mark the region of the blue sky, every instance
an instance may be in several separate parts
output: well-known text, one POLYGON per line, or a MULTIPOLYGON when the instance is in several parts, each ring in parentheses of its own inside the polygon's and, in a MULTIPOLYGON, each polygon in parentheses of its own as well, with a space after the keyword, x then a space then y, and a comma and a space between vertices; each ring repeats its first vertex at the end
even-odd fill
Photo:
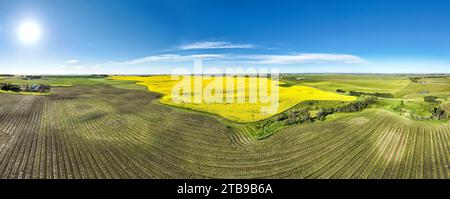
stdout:
POLYGON ((192 60, 201 58, 206 67, 252 67, 279 68, 281 72, 333 72, 404 73, 435 73, 450 72, 450 25, 450 1, 355 0, 267 1, 211 1, 203 0, 179 1, 167 0, 161 1, 139 0, 35 0, 0 1, 0 73, 47 74, 81 74, 96 73, 119 74, 144 74, 169 73, 178 67, 192 67, 192 60), (30 21, 40 27, 41 37, 35 43, 25 43, 18 38, 18 30, 21 25, 30 21))

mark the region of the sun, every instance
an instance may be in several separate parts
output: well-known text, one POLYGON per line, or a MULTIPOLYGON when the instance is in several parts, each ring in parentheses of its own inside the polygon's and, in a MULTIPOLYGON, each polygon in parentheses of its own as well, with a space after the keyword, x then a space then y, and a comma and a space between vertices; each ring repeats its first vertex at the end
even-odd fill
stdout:
POLYGON ((39 25, 33 22, 24 22, 19 26, 18 33, 19 38, 22 42, 27 43, 33 43, 39 40, 41 36, 41 29, 39 25))

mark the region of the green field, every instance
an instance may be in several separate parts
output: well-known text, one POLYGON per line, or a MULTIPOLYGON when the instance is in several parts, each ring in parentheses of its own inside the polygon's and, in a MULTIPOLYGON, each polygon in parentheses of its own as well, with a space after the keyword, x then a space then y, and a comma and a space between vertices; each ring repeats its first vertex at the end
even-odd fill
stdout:
POLYGON ((394 93, 399 91, 406 87, 410 83, 409 79, 405 76, 383 75, 321 75, 305 74, 303 75, 286 75, 282 77, 282 79, 296 84, 309 86, 329 91, 335 91, 338 89, 342 89, 348 91, 352 90, 355 91, 378 92, 389 92, 394 93), (302 78, 305 80, 298 80, 295 78, 302 78))
MULTIPOLYGON (((450 178, 450 125, 448 120, 432 120, 420 121, 410 118, 406 113, 428 116, 430 108, 440 106, 449 111, 450 104, 444 97, 450 95, 450 89, 429 89, 429 95, 439 96, 440 104, 424 103, 422 95, 415 93, 417 89, 407 76, 347 75, 291 75, 295 77, 305 77, 305 80, 289 80, 291 84, 306 85, 333 92, 337 89, 372 92, 395 92, 395 99, 382 99, 364 110, 350 113, 335 113, 327 116, 325 120, 287 126, 273 118, 260 122, 241 124, 226 120, 218 116, 160 104, 158 100, 161 96, 131 82, 87 77, 49 77, 39 80, 2 79, 0 82, 22 83, 26 84, 36 82, 54 85, 49 96, 21 95, 0 93, 0 178, 223 178, 409 178, 450 178)), ((322 109, 348 105, 349 102, 323 101, 304 101, 287 111, 308 109, 315 114, 322 109)), ((430 78, 429 84, 447 84, 447 78, 430 78)))
POLYGON ((146 87, 140 86, 128 81, 114 80, 109 80, 108 78, 85 76, 44 76, 40 79, 33 79, 29 80, 18 77, 0 77, 0 83, 9 83, 22 85, 43 84, 47 84, 54 87, 84 86, 105 85, 111 85, 115 87, 120 88, 139 90, 146 90, 146 87))
POLYGON ((448 78, 424 78, 419 81, 421 82, 412 82, 408 84, 408 86, 397 92, 396 91, 396 96, 403 98, 420 98, 424 96, 425 95, 431 95, 438 96, 444 98, 448 98, 450 97, 450 93, 448 92, 450 89, 450 78, 446 77, 448 78), (425 94, 421 94, 421 92, 425 92, 426 91, 429 93, 425 94))

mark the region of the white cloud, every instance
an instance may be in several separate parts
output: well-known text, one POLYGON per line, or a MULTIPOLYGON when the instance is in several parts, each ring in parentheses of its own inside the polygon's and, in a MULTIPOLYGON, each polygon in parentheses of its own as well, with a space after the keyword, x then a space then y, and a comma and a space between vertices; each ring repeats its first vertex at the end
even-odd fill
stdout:
POLYGON ((266 64, 292 64, 313 63, 332 63, 355 64, 365 64, 369 62, 357 56, 348 54, 335 54, 317 53, 313 53, 309 54, 305 53, 306 54, 300 54, 278 55, 252 55, 242 56, 242 58, 252 60, 251 63, 266 64))
POLYGON ((79 63, 81 61, 77 60, 67 60, 66 63, 73 64, 79 63))
POLYGON ((92 68, 93 68, 97 65, 93 66, 81 65, 60 65, 56 67, 59 67, 57 68, 63 69, 74 70, 72 69, 78 70, 82 70, 92 68))
POLYGON ((216 54, 197 54, 189 55, 167 54, 149 56, 121 62, 112 62, 105 64, 108 65, 112 64, 115 65, 131 65, 151 63, 186 61, 192 61, 196 59, 211 60, 217 60, 229 62, 258 64, 304 64, 308 63, 319 64, 367 64, 367 61, 355 55, 345 54, 308 53, 303 54, 295 54, 273 55, 261 55, 257 54, 251 55, 216 54))
POLYGON ((201 49, 236 49, 241 48, 239 49, 248 48, 254 48, 255 46, 251 44, 235 44, 227 42, 220 42, 222 41, 216 42, 211 42, 208 41, 204 42, 197 42, 185 45, 179 47, 177 48, 182 50, 201 49))
POLYGON ((85 66, 75 66, 72 68, 80 70, 82 69, 85 69, 87 67, 85 66))
POLYGON ((219 54, 203 54, 187 55, 167 54, 162 54, 164 55, 159 55, 149 56, 141 58, 135 59, 129 61, 119 62, 113 64, 126 65, 141 64, 148 63, 166 61, 187 61, 197 59, 216 59, 225 58, 226 56, 227 55, 219 54))

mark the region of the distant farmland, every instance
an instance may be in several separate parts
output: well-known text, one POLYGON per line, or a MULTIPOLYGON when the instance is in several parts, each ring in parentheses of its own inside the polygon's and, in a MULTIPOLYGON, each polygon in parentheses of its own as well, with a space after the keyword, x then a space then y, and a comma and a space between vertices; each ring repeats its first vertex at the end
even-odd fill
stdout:
MULTIPOLYGON (((83 81, 84 86, 77 86, 75 81, 70 87, 54 87, 50 96, 0 94, 0 178, 450 178, 449 166, 450 160, 450 126, 447 121, 419 121, 406 117, 405 113, 415 114, 415 102, 419 103, 420 96, 415 92, 416 98, 403 98, 404 104, 399 110, 400 100, 387 99, 361 111, 350 113, 336 113, 329 116, 325 120, 282 127, 272 135, 259 140, 254 138, 245 130, 247 125, 224 121, 221 117, 185 109, 167 106, 157 102, 161 95, 147 91, 124 81, 97 79, 83 81)), ((305 102, 297 107, 308 107, 313 113, 317 107, 335 106, 339 103, 318 102, 314 103, 305 102)), ((294 80, 297 85, 318 83, 294 80)), ((415 83, 406 83, 404 88, 410 90, 415 83)), ((365 85, 347 86, 346 91, 365 85)), ((384 82, 385 92, 389 91, 389 82, 384 82)), ((392 90, 402 96, 405 90, 392 90)), ((410 81, 401 76, 399 81, 410 81)), ((341 82, 351 81, 344 78, 341 82)), ((435 90, 442 95, 442 90, 435 90)), ((448 103, 443 99, 442 104, 448 103)))
MULTIPOLYGON (((233 88, 229 89, 224 86, 223 91, 223 102, 215 103, 209 103, 205 102, 199 103, 193 103, 194 95, 197 95, 194 91, 194 78, 199 78, 203 82, 201 89, 203 89, 215 81, 221 82, 226 86, 226 78, 222 77, 213 77, 207 80, 206 78, 185 76, 186 79, 190 78, 188 81, 189 87, 192 87, 188 98, 189 102, 178 103, 174 103, 174 97, 171 92, 173 87, 181 81, 179 80, 171 80, 171 76, 151 76, 147 77, 129 76, 115 76, 111 79, 120 80, 124 80, 137 81, 137 84, 148 87, 149 91, 160 93, 164 95, 160 101, 164 104, 181 107, 217 114, 230 120, 241 122, 253 122, 269 118, 278 113, 283 112, 288 109, 303 101, 310 100, 324 100, 347 101, 354 101, 357 97, 342 95, 332 92, 328 92, 305 86, 283 86, 284 82, 274 83, 270 80, 267 81, 268 89, 266 93, 257 92, 257 87, 256 85, 261 78, 255 77, 238 77, 242 79, 242 88, 238 87, 239 81, 237 77, 232 78, 233 84, 233 88), (279 108, 274 114, 268 114, 261 111, 261 108, 271 105, 269 103, 261 103, 258 98, 256 103, 251 103, 249 99, 250 82, 254 82, 255 93, 259 95, 267 95, 269 98, 272 94, 270 88, 276 85, 279 91, 279 108), (242 95, 246 103, 238 103, 236 97, 242 95), (226 103, 226 97, 232 94, 233 103, 226 103)), ((213 96, 209 98, 215 98, 213 96)))

